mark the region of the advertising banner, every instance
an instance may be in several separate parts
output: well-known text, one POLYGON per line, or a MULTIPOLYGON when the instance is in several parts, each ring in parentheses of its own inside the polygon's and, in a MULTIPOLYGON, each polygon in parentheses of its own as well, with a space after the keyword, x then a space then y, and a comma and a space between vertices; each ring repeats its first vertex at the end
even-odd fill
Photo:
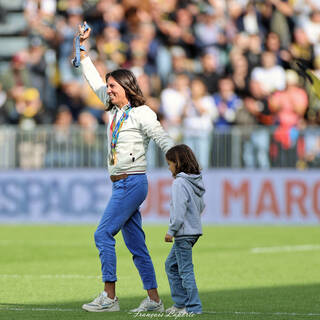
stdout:
MULTIPOLYGON (((203 222, 210 224, 320 224, 320 171, 273 170, 269 171, 227 170, 209 170, 203 173, 206 190, 205 198, 206 208, 203 214, 203 222)), ((63 170, 22 171, 1 171, 0 176, 0 223, 98 223, 107 203, 112 191, 112 184, 105 170, 63 170)), ((144 223, 168 223, 171 186, 173 179, 167 169, 148 172, 149 188, 148 197, 141 207, 144 223)))

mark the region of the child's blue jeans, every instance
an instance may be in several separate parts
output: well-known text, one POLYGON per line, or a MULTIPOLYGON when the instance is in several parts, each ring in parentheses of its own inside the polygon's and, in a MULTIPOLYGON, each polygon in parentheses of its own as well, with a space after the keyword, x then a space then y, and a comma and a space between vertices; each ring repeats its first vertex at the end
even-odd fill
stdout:
POLYGON ((201 313, 202 311, 202 305, 199 296, 196 284, 192 259, 192 247, 198 241, 198 236, 187 236, 189 237, 175 238, 174 243, 165 263, 165 268, 169 282, 172 298, 176 307, 181 308, 186 307, 188 312, 201 313))
POLYGON ((130 175, 125 179, 114 182, 112 186, 112 195, 94 235, 96 246, 98 249, 101 262, 102 278, 103 282, 113 282, 117 280, 116 271, 116 262, 115 241, 114 236, 121 230, 125 244, 132 254, 134 263, 138 270, 144 286, 145 290, 157 288, 157 284, 153 264, 145 242, 145 235, 142 226, 142 221, 139 209, 140 206, 147 196, 148 188, 147 178, 145 174, 138 174, 134 175, 130 175))

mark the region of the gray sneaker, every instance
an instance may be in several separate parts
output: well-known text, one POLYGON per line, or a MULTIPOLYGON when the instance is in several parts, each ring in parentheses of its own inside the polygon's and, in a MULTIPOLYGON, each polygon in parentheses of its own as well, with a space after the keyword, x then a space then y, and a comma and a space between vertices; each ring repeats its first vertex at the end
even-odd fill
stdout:
POLYGON ((185 307, 181 308, 179 308, 173 305, 173 306, 167 309, 166 310, 165 312, 171 315, 175 314, 179 314, 179 315, 183 314, 187 314, 185 313, 187 312, 185 307))
POLYGON ((83 309, 90 312, 107 312, 120 311, 119 302, 117 297, 113 298, 115 299, 110 299, 107 295, 107 293, 103 291, 100 295, 91 302, 82 306, 82 310, 83 309))
POLYGON ((136 308, 129 311, 134 313, 138 312, 151 311, 164 312, 164 306, 162 301, 156 302, 147 297, 141 303, 138 308, 136 308))

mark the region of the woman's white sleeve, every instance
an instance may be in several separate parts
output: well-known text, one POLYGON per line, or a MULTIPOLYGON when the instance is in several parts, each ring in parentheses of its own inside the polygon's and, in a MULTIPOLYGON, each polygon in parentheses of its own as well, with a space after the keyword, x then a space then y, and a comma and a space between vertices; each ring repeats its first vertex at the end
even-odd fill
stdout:
POLYGON ((138 107, 142 112, 140 116, 140 121, 142 130, 146 136, 154 140, 156 144, 160 147, 161 150, 165 153, 172 147, 174 146, 174 142, 163 128, 159 121, 157 119, 156 113, 147 106, 138 107))
POLYGON ((95 93, 102 102, 104 105, 108 106, 109 101, 109 97, 106 91, 106 84, 101 77, 91 60, 90 57, 86 57, 85 59, 81 60, 81 64, 83 73, 90 86, 95 93))

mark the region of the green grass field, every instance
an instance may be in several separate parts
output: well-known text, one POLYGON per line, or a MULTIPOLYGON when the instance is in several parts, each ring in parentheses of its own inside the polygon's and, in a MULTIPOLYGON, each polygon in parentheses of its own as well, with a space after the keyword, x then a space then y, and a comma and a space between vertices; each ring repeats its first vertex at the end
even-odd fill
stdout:
MULTIPOLYGON (((245 319, 270 319, 283 320, 320 319, 320 227, 234 226, 206 226, 202 237, 194 248, 194 262, 197 282, 205 313, 192 318, 224 320, 245 319)), ((117 293, 122 311, 114 313, 88 313, 81 310, 81 305, 93 299, 103 288, 100 278, 100 263, 93 239, 94 226, 0 226, 0 319, 10 320, 53 319, 65 320, 80 319, 124 319, 165 318, 164 314, 146 313, 145 317, 127 313, 130 309, 136 307, 145 296, 140 280, 129 253, 124 245, 121 235, 117 235, 118 276, 117 293)), ((163 241, 166 230, 166 226, 145 226, 148 246, 156 269, 160 295, 166 307, 171 306, 170 292, 164 269, 164 262, 171 246, 163 241)))

